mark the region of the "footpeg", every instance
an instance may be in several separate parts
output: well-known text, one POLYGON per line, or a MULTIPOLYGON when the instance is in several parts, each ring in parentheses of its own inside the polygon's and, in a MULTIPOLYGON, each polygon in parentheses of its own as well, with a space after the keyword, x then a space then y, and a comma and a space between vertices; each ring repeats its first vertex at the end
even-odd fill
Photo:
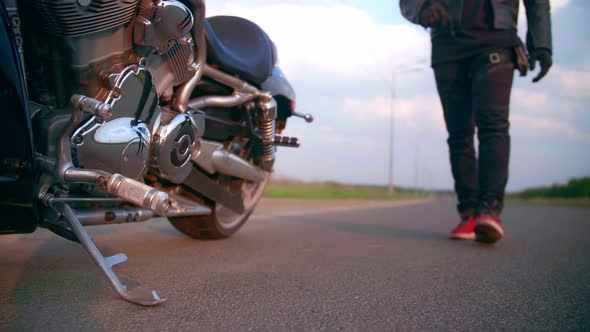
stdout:
POLYGON ((113 174, 109 179, 105 189, 111 194, 142 207, 149 209, 161 216, 165 216, 167 211, 170 206, 170 202, 168 196, 165 192, 159 191, 147 185, 133 179, 124 176, 120 174, 113 174))
POLYGON ((274 145, 276 146, 287 147, 296 148, 300 147, 300 141, 298 138, 294 137, 282 136, 276 135, 274 139, 274 145))
POLYGON ((81 95, 74 94, 71 98, 71 102, 73 106, 84 112, 99 117, 100 121, 104 121, 112 116, 112 107, 110 104, 104 103, 98 100, 81 95))
POLYGON ((150 306, 157 305, 165 301, 165 299, 160 298, 156 291, 148 289, 140 285, 133 287, 129 287, 121 282, 112 270, 112 266, 125 262, 128 257, 124 254, 118 254, 108 257, 104 257, 100 252, 91 238, 80 223, 74 212, 68 204, 57 205, 57 208, 64 218, 83 246, 105 276, 111 285, 122 298, 132 303, 145 306, 150 306))

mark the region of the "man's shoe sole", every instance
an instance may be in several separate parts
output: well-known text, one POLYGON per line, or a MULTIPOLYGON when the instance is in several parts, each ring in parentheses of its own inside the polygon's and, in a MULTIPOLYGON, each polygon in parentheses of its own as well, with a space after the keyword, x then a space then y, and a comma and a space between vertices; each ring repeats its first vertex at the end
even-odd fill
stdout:
POLYGON ((450 234, 449 237, 450 239, 457 240, 474 240, 476 237, 475 233, 462 233, 458 234, 450 234))
POLYGON ((481 218, 477 220, 476 225, 474 230, 475 234, 475 240, 479 242, 486 243, 493 243, 501 239, 504 234, 502 229, 500 225, 496 222, 490 219, 485 218, 481 218))

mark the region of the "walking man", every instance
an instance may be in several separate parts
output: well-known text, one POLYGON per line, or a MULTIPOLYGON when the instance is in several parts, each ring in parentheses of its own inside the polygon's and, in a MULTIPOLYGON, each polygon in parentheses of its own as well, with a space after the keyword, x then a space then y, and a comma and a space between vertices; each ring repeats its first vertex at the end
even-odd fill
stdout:
POLYGON ((507 180, 510 149, 509 122, 509 104, 514 69, 518 68, 522 76, 526 75, 529 66, 533 70, 537 61, 540 65, 540 72, 532 81, 537 82, 546 75, 552 64, 552 44, 549 0, 524 0, 528 24, 526 43, 528 58, 516 31, 520 0, 400 0, 401 12, 407 20, 430 29, 432 46, 432 66, 434 70, 438 93, 443 107, 447 131, 451 165, 461 222, 451 231, 450 237, 454 239, 470 239, 490 243, 498 241, 504 234, 500 219, 507 180), (474 135, 477 131, 480 156, 476 156, 474 145, 474 135))

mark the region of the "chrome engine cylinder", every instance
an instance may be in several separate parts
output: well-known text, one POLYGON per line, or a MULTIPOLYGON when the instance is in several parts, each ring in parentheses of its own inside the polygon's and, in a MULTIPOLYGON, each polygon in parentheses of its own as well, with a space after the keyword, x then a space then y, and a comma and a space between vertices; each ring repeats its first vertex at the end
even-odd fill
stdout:
POLYGON ((34 9, 40 14, 42 27, 51 35, 60 36, 68 47, 67 60, 72 67, 78 69, 87 68, 89 64, 104 60, 112 56, 123 52, 132 48, 132 30, 124 25, 130 23, 137 9, 138 0, 121 0, 117 1, 103 0, 84 1, 80 0, 64 0, 60 1, 50 0, 36 0, 34 9))

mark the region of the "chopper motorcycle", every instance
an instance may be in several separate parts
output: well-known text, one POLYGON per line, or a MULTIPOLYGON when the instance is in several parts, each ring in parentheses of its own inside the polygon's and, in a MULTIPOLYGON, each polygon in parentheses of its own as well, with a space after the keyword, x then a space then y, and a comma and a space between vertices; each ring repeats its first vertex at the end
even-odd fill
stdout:
POLYGON ((156 292, 140 285, 128 286, 118 279, 112 267, 127 260, 123 253, 104 257, 85 230, 85 226, 145 221, 153 217, 165 217, 180 232, 197 239, 216 239, 229 237, 245 223, 259 200, 272 171, 277 146, 299 147, 299 139, 280 135, 289 117, 296 116, 312 122, 312 115, 295 112, 295 92, 277 64, 277 50, 268 35, 254 23, 240 17, 220 16, 205 18, 206 8, 204 0, 0 0, 0 234, 30 233, 40 226, 82 245, 119 295, 127 301, 142 305, 155 305, 165 301, 156 292))

